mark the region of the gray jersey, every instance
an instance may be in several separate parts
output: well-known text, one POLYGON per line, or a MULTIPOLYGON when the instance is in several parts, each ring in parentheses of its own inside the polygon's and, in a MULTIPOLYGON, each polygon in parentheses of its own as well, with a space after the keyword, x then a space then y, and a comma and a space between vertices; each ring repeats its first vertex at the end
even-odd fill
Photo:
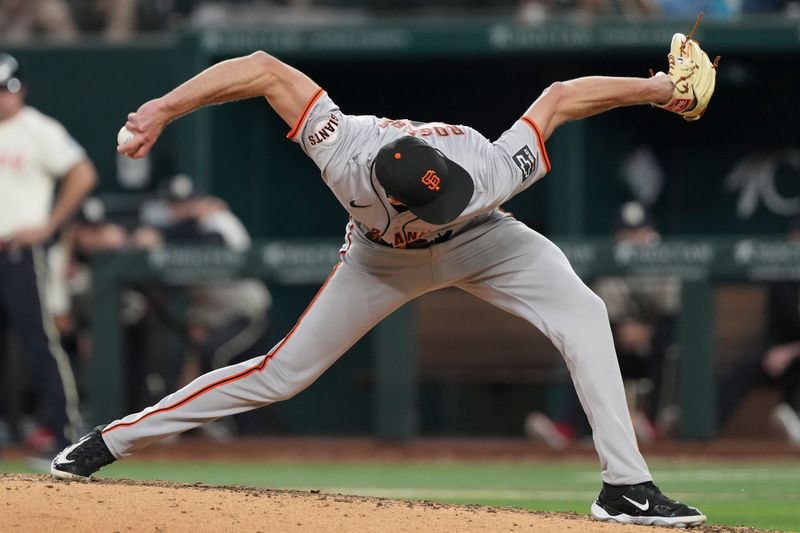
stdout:
POLYGON ((426 244, 456 235, 484 220, 503 203, 527 188, 546 174, 550 167, 539 132, 533 122, 525 118, 520 119, 494 143, 470 127, 436 122, 428 123, 344 114, 321 89, 299 124, 290 134, 321 170, 323 179, 363 233, 372 239, 399 248, 426 244), (462 214, 450 223, 440 226, 422 221, 408 211, 398 211, 389 202, 374 173, 373 162, 381 147, 406 134, 423 139, 466 170, 472 177, 475 184, 473 196, 462 214))

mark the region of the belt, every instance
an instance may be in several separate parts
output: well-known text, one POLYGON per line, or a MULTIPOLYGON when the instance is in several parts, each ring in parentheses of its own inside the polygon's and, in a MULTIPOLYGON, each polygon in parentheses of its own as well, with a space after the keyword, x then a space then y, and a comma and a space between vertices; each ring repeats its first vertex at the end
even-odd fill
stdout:
POLYGON ((425 249, 435 244, 439 244, 445 242, 454 236, 452 229, 448 231, 429 241, 418 240, 408 243, 404 246, 395 246, 371 233, 365 231, 364 235, 371 241, 390 248, 399 249, 425 249))

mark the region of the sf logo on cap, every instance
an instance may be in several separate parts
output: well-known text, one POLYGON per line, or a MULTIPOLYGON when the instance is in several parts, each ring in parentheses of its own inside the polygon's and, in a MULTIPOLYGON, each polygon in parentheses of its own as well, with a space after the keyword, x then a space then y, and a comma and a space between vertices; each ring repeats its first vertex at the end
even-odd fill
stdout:
POLYGON ((427 170, 426 174, 421 178, 421 182, 430 190, 435 191, 439 191, 440 189, 439 185, 441 181, 434 170, 427 170))

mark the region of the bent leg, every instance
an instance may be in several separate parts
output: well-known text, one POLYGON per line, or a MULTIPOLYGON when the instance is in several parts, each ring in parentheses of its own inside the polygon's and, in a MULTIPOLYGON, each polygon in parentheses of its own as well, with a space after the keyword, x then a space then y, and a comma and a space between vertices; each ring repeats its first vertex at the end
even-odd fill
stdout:
POLYGON ((113 455, 118 458, 129 456, 147 445, 216 419, 250 410, 292 397, 311 384, 365 333, 386 316, 416 295, 416 287, 395 276, 388 281, 360 270, 345 260, 336 267, 289 334, 267 354, 241 363, 216 370, 199 377, 185 387, 161 400, 158 404, 109 424, 103 431, 103 438, 113 455))
POLYGON ((576 275, 563 253, 550 241, 514 219, 499 221, 497 226, 481 238, 490 244, 482 247, 481 256, 468 258, 470 262, 484 267, 475 270, 476 274, 457 286, 511 313, 527 320, 547 335, 564 357, 580 401, 592 427, 595 446, 601 461, 603 480, 614 485, 633 484, 651 480, 651 476, 637 446, 627 405, 605 305, 576 275))

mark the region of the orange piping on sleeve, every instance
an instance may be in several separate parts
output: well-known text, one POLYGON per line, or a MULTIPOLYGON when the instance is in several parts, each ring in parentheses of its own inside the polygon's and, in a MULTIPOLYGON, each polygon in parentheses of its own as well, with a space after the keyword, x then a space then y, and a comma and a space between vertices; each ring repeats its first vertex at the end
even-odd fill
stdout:
POLYGON ((307 116, 314 105, 325 91, 320 87, 309 100, 301 114, 292 128, 287 135, 287 138, 293 140, 300 130, 307 116))
POLYGON ((537 124, 530 118, 526 116, 522 116, 521 119, 532 128, 534 132, 536 137, 539 150, 542 155, 547 170, 549 173, 551 166, 547 153, 543 139, 543 137, 537 124))

